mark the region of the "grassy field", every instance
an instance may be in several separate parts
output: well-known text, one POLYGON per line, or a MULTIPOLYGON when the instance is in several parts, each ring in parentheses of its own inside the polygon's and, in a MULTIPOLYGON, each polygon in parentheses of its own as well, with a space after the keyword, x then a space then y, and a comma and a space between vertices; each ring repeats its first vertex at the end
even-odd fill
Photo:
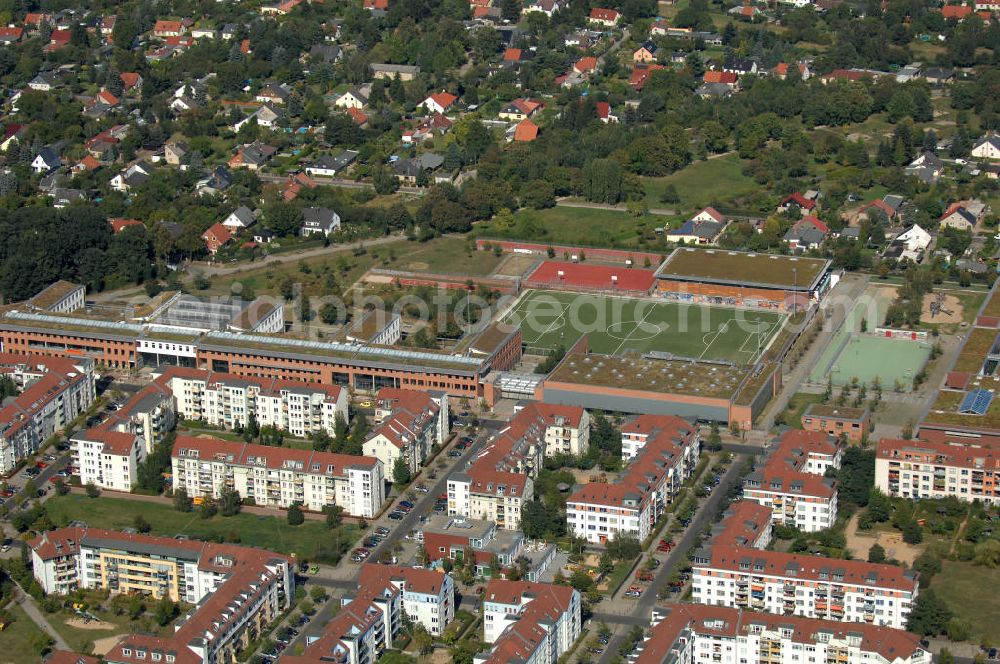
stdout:
POLYGON ((7 611, 14 620, 0 635, 0 642, 3 646, 3 655, 0 655, 0 661, 12 664, 35 664, 41 660, 37 648, 38 639, 44 634, 19 606, 14 605, 7 611))
POLYGON ((591 350, 596 353, 617 355, 625 351, 647 352, 652 351, 668 352, 680 356, 747 363, 757 354, 758 348, 766 346, 783 318, 782 314, 744 311, 736 309, 696 306, 668 302, 599 296, 549 291, 528 291, 508 316, 507 320, 521 327, 525 344, 534 349, 552 349, 561 345, 568 347, 586 333, 591 350))
POLYGON ((711 160, 696 162, 669 176, 656 178, 645 177, 641 178, 646 192, 646 204, 650 207, 678 207, 686 213, 710 205, 720 205, 724 207, 735 199, 753 193, 761 187, 742 173, 742 163, 735 154, 711 160), (681 201, 675 204, 661 202, 661 196, 667 184, 674 184, 681 201))
POLYGON ((802 427, 801 419, 806 409, 812 404, 817 404, 822 402, 822 395, 802 392, 794 394, 790 399, 785 414, 785 422, 790 428, 801 429, 802 427))
POLYGON ((1000 569, 992 569, 977 566, 964 562, 952 562, 945 560, 942 571, 934 577, 931 587, 945 601, 955 614, 968 621, 973 628, 972 642, 976 643, 985 637, 995 644, 1000 643, 1000 622, 997 618, 1000 614, 1000 594, 987 590, 1000 586, 1000 569))
MULTIPOLYGON (((245 545, 258 547, 307 559, 314 558, 334 533, 321 521, 308 520, 300 526, 290 526, 284 518, 243 514, 228 518, 219 516, 208 519, 201 518, 196 510, 191 513, 178 512, 169 505, 115 498, 101 497, 92 499, 79 494, 71 494, 64 496, 54 496, 46 502, 47 511, 56 525, 64 525, 77 520, 96 526, 112 529, 132 527, 136 516, 141 514, 151 526, 151 534, 172 537, 179 534, 195 539, 209 540, 221 535, 245 545)), ((353 525, 345 525, 340 530, 351 540, 357 536, 359 530, 353 525)))
POLYGON ((349 251, 341 251, 297 262, 290 262, 258 267, 251 266, 236 273, 212 280, 211 287, 204 291, 195 291, 196 295, 226 295, 232 293, 234 283, 239 282, 244 288, 248 287, 257 295, 277 295, 286 279, 301 284, 305 292, 311 295, 339 294, 369 269, 376 267, 391 269, 444 273, 455 273, 474 276, 491 274, 503 258, 470 250, 466 239, 458 237, 441 237, 422 243, 405 240, 369 247, 364 254, 356 255, 349 251))
POLYGON ((515 213, 512 224, 504 225, 495 219, 478 227, 477 234, 484 237, 511 238, 547 243, 592 246, 637 246, 640 235, 657 227, 661 227, 669 220, 665 217, 652 215, 637 218, 623 211, 613 210, 559 206, 542 210, 523 209, 515 213))

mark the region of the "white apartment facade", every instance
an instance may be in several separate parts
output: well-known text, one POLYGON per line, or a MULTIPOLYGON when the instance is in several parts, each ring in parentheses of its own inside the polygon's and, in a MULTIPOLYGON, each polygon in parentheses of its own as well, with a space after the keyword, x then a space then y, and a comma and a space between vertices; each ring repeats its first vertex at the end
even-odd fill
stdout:
POLYGON ((373 588, 390 584, 398 589, 402 595, 402 610, 411 622, 422 625, 431 635, 440 636, 448 625, 454 620, 455 604, 454 582, 450 574, 430 570, 392 565, 368 564, 362 566, 359 587, 373 588))
POLYGON ((852 560, 829 559, 771 551, 761 551, 744 547, 714 545, 696 554, 692 577, 692 602, 838 621, 864 623, 904 630, 913 603, 919 592, 916 572, 889 565, 852 560))
POLYGON ((696 466, 700 453, 700 439, 697 429, 681 418, 671 416, 641 415, 622 427, 622 458, 629 464, 614 484, 593 482, 584 485, 567 499, 567 524, 570 531, 592 543, 601 544, 621 536, 634 537, 641 541, 648 537, 654 525, 696 466))
POLYGON ((376 396, 376 427, 363 445, 363 454, 380 460, 387 472, 391 474, 398 458, 404 458, 411 473, 418 472, 434 445, 442 446, 447 439, 450 429, 450 420, 448 394, 441 392, 427 392, 396 388, 382 388, 376 396))
POLYGON ((497 471, 475 465, 466 473, 455 473, 449 476, 447 483, 448 507, 448 515, 495 522, 499 529, 516 530, 520 528, 521 513, 524 506, 533 496, 533 479, 523 474, 497 471))
POLYGON ((65 428, 76 417, 87 410, 95 398, 95 385, 92 360, 85 358, 70 360, 62 358, 0 353, 0 372, 12 379, 23 390, 7 406, 0 408, 0 475, 9 475, 20 462, 34 454, 46 440, 65 428))
POLYGON ((219 497, 224 488, 231 487, 243 498, 252 498, 257 506, 286 508, 298 503, 306 510, 321 511, 326 505, 340 505, 348 515, 369 518, 376 515, 385 499, 385 478, 381 462, 374 458, 225 441, 219 439, 178 436, 172 455, 172 466, 175 490, 184 488, 190 496, 219 497))
POLYGON ((342 600, 342 607, 335 617, 325 626, 323 635, 307 646, 302 656, 282 658, 294 663, 333 662, 340 664, 375 664, 380 654, 391 647, 403 624, 403 593, 391 583, 359 588, 357 594, 345 596, 342 600))
POLYGON ((875 484, 884 494, 914 499, 956 497, 965 501, 979 500, 988 505, 1000 505, 1000 445, 994 437, 951 437, 930 430, 923 435, 934 436, 933 440, 881 439, 876 449, 875 484))
POLYGON ((112 431, 101 428, 94 428, 74 435, 71 439, 74 460, 79 470, 80 483, 84 485, 92 484, 99 488, 116 491, 129 492, 136 483, 139 464, 146 458, 147 444, 141 436, 131 433, 112 431))
POLYGON ((932 655, 920 646, 919 636, 900 630, 869 625, 846 625, 836 622, 689 604, 678 604, 669 608, 659 607, 653 609, 650 632, 630 661, 634 664, 660 664, 665 661, 674 664, 744 664, 748 662, 767 662, 771 664, 790 664, 836 662, 843 664, 932 664, 932 655))
POLYGON ((272 426, 300 439, 321 431, 333 435, 338 417, 346 422, 348 418, 348 391, 342 387, 266 378, 246 377, 194 369, 171 367, 162 377, 174 395, 178 416, 187 419, 202 420, 212 425, 233 429, 247 427, 253 417, 260 426, 272 426))
POLYGON ((580 636, 582 622, 580 593, 570 587, 522 581, 491 580, 485 590, 483 601, 484 641, 492 646, 490 651, 478 654, 474 660, 477 664, 504 664, 515 661, 530 662, 537 664, 555 664, 562 655, 568 651, 580 636))
POLYGON ((814 532, 832 527, 836 522, 838 510, 838 493, 835 480, 824 477, 828 469, 839 469, 842 455, 840 448, 827 432, 794 430, 786 433, 761 468, 747 476, 743 483, 743 498, 754 501, 771 509, 774 523, 794 527, 806 532, 814 532))

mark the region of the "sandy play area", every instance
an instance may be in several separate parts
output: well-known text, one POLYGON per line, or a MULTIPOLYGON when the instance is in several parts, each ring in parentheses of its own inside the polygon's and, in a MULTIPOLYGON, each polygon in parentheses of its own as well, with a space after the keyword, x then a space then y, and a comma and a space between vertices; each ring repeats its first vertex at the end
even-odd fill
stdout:
POLYGON ((65 620, 65 624, 74 628, 84 630, 111 630, 117 627, 113 624, 105 621, 97 620, 86 621, 81 618, 72 618, 65 620))
POLYGON ((923 547, 910 545, 904 542, 900 533, 894 531, 865 534, 859 533, 857 526, 859 514, 855 514, 851 519, 845 532, 847 547, 856 559, 867 560, 869 549, 876 543, 880 544, 885 550, 887 559, 895 559, 910 565, 923 552, 923 547))
POLYGON ((921 321, 925 323, 947 323, 956 324, 962 322, 963 314, 963 305, 956 296, 940 293, 930 293, 924 297, 921 317, 921 321), (934 313, 935 307, 939 310, 934 313))
POLYGON ((119 634, 117 635, 111 636, 99 639, 94 641, 93 650, 93 655, 102 656, 108 653, 126 634, 119 634))

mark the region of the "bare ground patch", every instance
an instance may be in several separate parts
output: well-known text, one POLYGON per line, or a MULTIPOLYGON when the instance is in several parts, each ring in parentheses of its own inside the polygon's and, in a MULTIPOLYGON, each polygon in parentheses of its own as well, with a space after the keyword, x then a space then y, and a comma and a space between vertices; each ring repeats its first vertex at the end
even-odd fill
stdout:
POLYGON ((112 630, 118 627, 112 623, 100 620, 93 620, 87 621, 80 618, 71 618, 64 621, 66 625, 77 629, 86 630, 112 630))
POLYGON ((956 296, 942 293, 931 293, 924 296, 922 306, 921 321, 925 323, 936 323, 957 324, 963 321, 964 306, 956 296))
POLYGON ((900 533, 896 532, 875 532, 871 534, 860 534, 857 525, 860 514, 856 513, 850 520, 845 533, 847 548, 851 551, 855 558, 863 560, 867 559, 868 551, 876 542, 884 548, 888 559, 894 559, 906 563, 909 567, 922 552, 924 547, 911 545, 904 542, 900 533))
POLYGON ((107 654, 125 635, 124 633, 95 640, 93 646, 93 654, 100 656, 107 654))

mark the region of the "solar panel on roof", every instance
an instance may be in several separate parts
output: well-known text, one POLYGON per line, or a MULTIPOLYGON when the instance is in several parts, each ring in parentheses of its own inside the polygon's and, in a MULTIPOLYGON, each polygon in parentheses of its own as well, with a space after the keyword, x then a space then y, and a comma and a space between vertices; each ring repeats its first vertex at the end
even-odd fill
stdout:
POLYGON ((959 412, 965 414, 985 415, 992 401, 993 395, 992 391, 984 389, 976 389, 968 392, 960 405, 959 412))

